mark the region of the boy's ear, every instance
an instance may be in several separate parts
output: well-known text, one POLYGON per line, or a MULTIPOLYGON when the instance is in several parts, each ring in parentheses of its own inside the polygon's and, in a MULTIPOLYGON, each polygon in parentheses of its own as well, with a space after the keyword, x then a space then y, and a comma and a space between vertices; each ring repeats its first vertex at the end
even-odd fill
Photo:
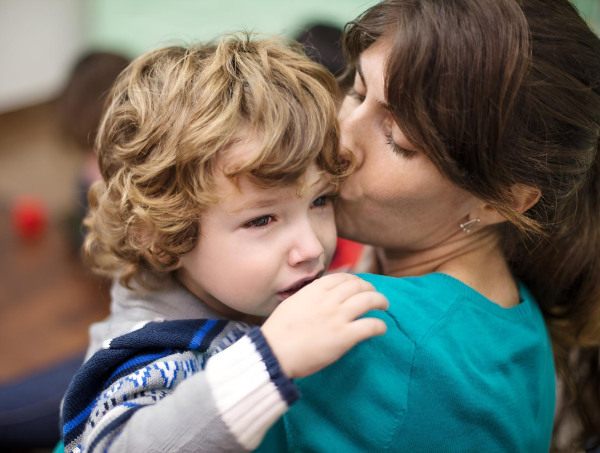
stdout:
POLYGON ((150 263, 154 263, 158 262, 164 265, 168 265, 172 269, 170 270, 175 270, 181 267, 181 259, 178 259, 176 265, 169 265, 169 264, 169 261, 173 258, 169 256, 161 249, 155 245, 144 250, 143 253, 145 260, 150 263))
MULTIPOLYGON (((138 245, 142 251, 142 254, 145 260, 149 263, 155 263, 168 264, 172 257, 169 257, 156 243, 156 237, 153 237, 145 228, 137 226, 134 230, 134 235, 138 245)), ((178 269, 181 265, 181 260, 179 259, 173 269, 178 269)))
MULTIPOLYGON (((541 197, 541 191, 534 187, 521 184, 516 184, 511 187, 511 203, 513 208, 520 213, 523 213, 532 208, 538 202, 541 197)), ((488 204, 486 204, 478 214, 473 213, 472 217, 480 217, 482 225, 490 225, 504 222, 507 219, 499 213, 496 209, 488 204)))
POLYGON ((180 257, 177 261, 177 262, 173 268, 173 270, 177 270, 177 269, 181 268, 182 264, 182 261, 180 257))

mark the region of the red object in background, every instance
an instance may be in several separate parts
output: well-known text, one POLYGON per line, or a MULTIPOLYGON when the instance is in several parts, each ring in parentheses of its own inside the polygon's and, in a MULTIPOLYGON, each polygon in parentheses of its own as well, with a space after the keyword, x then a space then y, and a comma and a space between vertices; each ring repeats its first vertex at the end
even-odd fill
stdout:
POLYGON ((333 258, 328 270, 330 272, 352 272, 362 256, 364 245, 344 239, 338 238, 337 243, 337 247, 333 258))
POLYGON ((46 231, 48 219, 48 215, 45 205, 38 199, 31 197, 24 197, 16 201, 12 208, 12 218, 13 226, 17 235, 22 239, 27 240, 33 240, 38 238, 46 231))

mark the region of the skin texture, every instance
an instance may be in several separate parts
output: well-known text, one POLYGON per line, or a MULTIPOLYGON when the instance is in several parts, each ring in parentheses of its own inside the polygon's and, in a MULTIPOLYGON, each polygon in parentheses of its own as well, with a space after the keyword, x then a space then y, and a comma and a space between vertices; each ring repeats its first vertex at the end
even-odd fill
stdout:
MULTIPOLYGON (((498 238, 492 226, 505 220, 491 207, 473 195, 451 184, 424 154, 410 144, 386 107, 385 86, 385 63, 390 45, 384 36, 361 54, 353 87, 344 100, 339 115, 343 149, 355 154, 357 168, 341 189, 339 208, 336 212, 338 234, 342 237, 375 246, 381 274, 398 277, 422 275, 433 272, 446 273, 462 281, 503 307, 512 307, 520 301, 517 288, 498 244, 498 238), (468 234, 463 232, 459 224, 479 218, 481 222, 468 234)), ((535 204, 540 194, 525 187, 514 187, 514 207, 523 211, 535 204)))
MULTIPOLYGON (((314 166, 305 176, 309 190, 299 195, 294 187, 270 190, 260 188, 247 177, 242 175, 237 186, 222 173, 218 176, 215 189, 220 202, 206 210, 201 221, 201 237, 196 248, 181 259, 177 275, 180 281, 192 292, 213 309, 233 319, 245 319, 247 315, 267 317, 287 295, 281 293, 300 281, 321 276, 332 258, 336 244, 336 232, 330 186, 314 166)), ((235 143, 228 152, 227 166, 235 165, 247 153, 259 152, 256 140, 235 143)))
POLYGON ((259 325, 270 315, 261 328, 283 371, 290 378, 303 377, 316 372, 336 360, 357 343, 373 336, 385 334, 386 326, 382 320, 371 318, 356 319, 370 310, 385 310, 388 306, 387 298, 376 292, 370 283, 350 274, 328 275, 298 290, 297 283, 321 277, 334 253, 337 239, 329 179, 321 175, 315 165, 304 175, 308 189, 300 192, 293 187, 267 190, 256 185, 248 177, 242 176, 236 185, 223 174, 243 162, 244 157, 259 152, 258 141, 252 138, 235 144, 230 148, 215 187, 219 202, 205 211, 201 221, 201 237, 196 248, 180 260, 177 277, 198 298, 225 317, 259 325))
POLYGON ((304 377, 316 372, 335 361, 359 342, 386 332, 386 324, 380 319, 367 317, 356 319, 370 310, 387 310, 389 301, 381 294, 376 292, 371 284, 351 274, 340 273, 326 276, 305 287, 297 293, 284 301, 273 313, 261 328, 280 364, 281 368, 288 377, 295 378, 304 377))
POLYGON ((418 251, 437 246, 460 234, 458 225, 466 220, 479 202, 473 196, 455 187, 439 173, 432 163, 423 153, 414 150, 384 105, 386 101, 384 93, 384 63, 387 53, 387 42, 378 41, 360 56, 360 74, 357 70, 352 92, 345 98, 341 107, 340 120, 342 135, 342 148, 353 151, 357 160, 357 168, 342 188, 340 205, 337 215, 338 227, 342 236, 373 245, 401 249, 407 252, 418 251), (394 144, 409 151, 404 152, 395 150, 394 144))

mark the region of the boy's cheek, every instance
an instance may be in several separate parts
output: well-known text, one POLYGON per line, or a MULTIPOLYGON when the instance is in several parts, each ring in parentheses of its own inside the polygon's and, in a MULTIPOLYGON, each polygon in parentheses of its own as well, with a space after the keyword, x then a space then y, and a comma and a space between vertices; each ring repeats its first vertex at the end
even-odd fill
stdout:
POLYGON ((337 244, 337 230, 332 216, 332 221, 331 221, 327 232, 327 236, 324 242, 323 247, 325 251, 326 259, 325 266, 328 267, 335 253, 336 248, 337 244))

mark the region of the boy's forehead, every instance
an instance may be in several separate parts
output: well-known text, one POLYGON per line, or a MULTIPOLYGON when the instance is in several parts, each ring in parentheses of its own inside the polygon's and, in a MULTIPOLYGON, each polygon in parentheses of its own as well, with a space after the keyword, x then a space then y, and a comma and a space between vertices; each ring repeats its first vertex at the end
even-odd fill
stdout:
POLYGON ((234 173, 240 168, 249 162, 258 159, 262 151, 262 143, 261 136, 246 130, 242 129, 230 143, 220 158, 219 166, 222 172, 227 173, 234 173))
POLYGON ((236 174, 248 163, 261 161, 260 155, 263 151, 263 146, 261 134, 242 129, 220 157, 220 161, 217 166, 218 170, 216 177, 216 195, 222 208, 233 214, 246 210, 266 208, 285 201, 295 197, 302 197, 328 186, 331 180, 318 169, 316 163, 310 164, 305 172, 295 184, 282 187, 266 187, 250 173, 242 173, 232 179, 226 175, 236 174))
POLYGON ((297 186, 274 187, 269 188, 261 186, 251 175, 242 174, 234 181, 226 176, 222 171, 217 178, 216 194, 219 199, 219 204, 230 214, 234 215, 243 211, 268 208, 293 199, 312 195, 313 192, 322 190, 330 184, 329 179, 323 176, 314 163, 307 170, 306 174, 302 178, 301 186, 306 189, 299 191, 297 186))

